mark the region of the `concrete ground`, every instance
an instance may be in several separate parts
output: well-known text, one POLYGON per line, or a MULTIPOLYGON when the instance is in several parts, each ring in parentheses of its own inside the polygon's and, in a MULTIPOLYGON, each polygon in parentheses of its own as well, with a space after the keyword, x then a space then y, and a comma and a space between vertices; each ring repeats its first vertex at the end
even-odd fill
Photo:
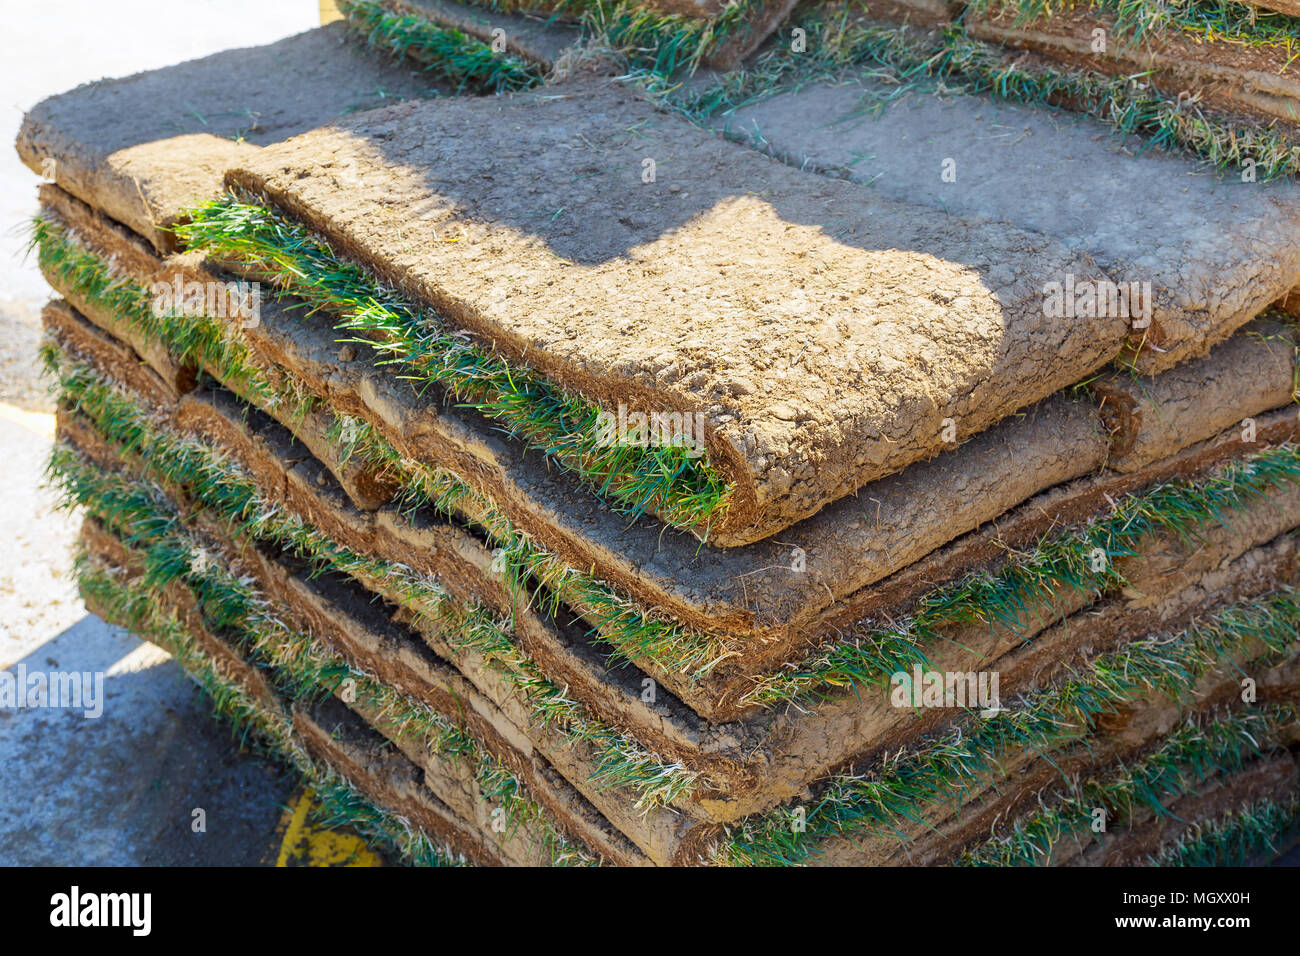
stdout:
POLYGON ((241 752, 227 728, 213 720, 195 687, 164 653, 87 613, 68 578, 71 548, 80 518, 54 510, 52 495, 40 487, 53 432, 52 404, 36 372, 40 306, 50 295, 33 261, 24 261, 27 219, 34 213, 37 178, 19 162, 12 146, 24 110, 44 97, 105 76, 123 76, 235 47, 266 43, 318 24, 318 0, 47 0, 38 4, 0 5, 0 341, 0 620, 0 671, 104 671, 105 707, 98 720, 60 709, 0 709, 0 865, 252 864, 277 861, 286 808, 293 800, 293 782, 282 770, 241 752), (193 810, 205 810, 206 833, 193 832, 193 810))

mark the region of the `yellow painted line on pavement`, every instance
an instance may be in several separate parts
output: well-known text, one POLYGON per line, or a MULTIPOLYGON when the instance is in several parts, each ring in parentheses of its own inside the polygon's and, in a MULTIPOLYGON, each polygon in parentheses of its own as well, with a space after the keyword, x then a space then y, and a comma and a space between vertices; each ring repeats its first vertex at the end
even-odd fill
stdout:
POLYGON ((289 817, 277 856, 276 867, 335 867, 340 866, 357 867, 382 866, 382 859, 356 834, 343 830, 332 830, 313 826, 309 821, 309 813, 314 800, 314 792, 309 788, 297 795, 286 812, 289 817))
POLYGON ((310 789, 299 794, 296 799, 291 820, 282 840, 276 864, 277 867, 286 867, 290 858, 298 842, 310 805, 310 789))

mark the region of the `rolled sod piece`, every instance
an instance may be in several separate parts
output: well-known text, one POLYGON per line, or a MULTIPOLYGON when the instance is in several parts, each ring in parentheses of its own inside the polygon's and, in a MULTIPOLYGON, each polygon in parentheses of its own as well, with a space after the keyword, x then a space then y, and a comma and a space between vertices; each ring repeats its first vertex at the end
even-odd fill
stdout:
POLYGON ((715 128, 742 143, 758 146, 786 162, 865 184, 880 194, 969 216, 1000 220, 1056 237, 1077 253, 1090 255, 1112 279, 1149 285, 1153 297, 1148 327, 1134 329, 1131 344, 1141 374, 1154 374, 1204 353, 1300 285, 1300 187, 1291 182, 1241 183, 1237 172, 1220 176, 1192 157, 1155 150, 1139 150, 1091 118, 972 95, 912 96, 892 100, 882 111, 861 108, 892 91, 865 72, 850 83, 808 85, 752 103, 711 121, 715 128), (953 161, 951 182, 939 175, 945 158, 953 161))
MULTIPOLYGON (((1257 566, 1258 562, 1256 556, 1251 556, 1255 560, 1248 560, 1244 566, 1245 567, 1253 567, 1257 566)), ((1294 550, 1293 543, 1288 538, 1284 538, 1279 544, 1288 544, 1292 546, 1292 554, 1294 550)), ((1278 559, 1281 555, 1279 554, 1273 556, 1268 560, 1276 563, 1278 559)), ((1293 556, 1289 561, 1282 561, 1286 566, 1290 566, 1294 560, 1293 556)), ((1271 686, 1267 680, 1262 680, 1261 683, 1262 686, 1271 686)), ((946 808, 950 811, 952 807, 947 807, 947 800, 943 801, 942 802, 946 808)), ((1239 573, 1234 571, 1235 572, 1230 572, 1228 576, 1229 578, 1239 573)), ((1269 550, 1276 552, 1278 548, 1274 547, 1269 550)), ((1221 599, 1223 595, 1220 593, 1215 596, 1221 599)), ((1095 629, 1089 632, 1095 636, 1096 632, 1095 629)), ((1235 682, 1235 677, 1236 671, 1233 671, 1234 680, 1235 682)), ((296 602, 294 602, 289 605, 293 607, 296 602)), ((1097 645, 1093 644, 1092 646, 1094 650, 1097 645)), ((1255 587, 1259 587, 1260 585, 1256 583, 1255 587)), ((337 633, 337 631, 335 630, 330 633, 337 633)), ((1094 616, 1093 620, 1096 621, 1097 620, 1094 616)), ((1264 562, 1268 564, 1268 561, 1264 562)), ((1076 631, 1078 630, 1076 627, 1076 631)), ((989 662, 990 664, 993 662, 989 662)))
MULTIPOLYGON (((878 716, 885 724, 866 718, 862 701, 874 700, 865 691, 836 705, 816 709, 811 716, 802 711, 788 715, 789 729, 775 732, 762 717, 747 725, 709 730, 672 706, 672 699, 664 697, 656 709, 637 706, 638 680, 618 679, 600 667, 595 656, 574 657, 571 637, 567 656, 562 650, 567 637, 553 625, 540 629, 526 625, 527 615, 518 616, 521 637, 544 667, 572 693, 623 724, 637 725, 652 747, 678 753, 693 766, 707 767, 716 775, 737 777, 736 784, 716 784, 719 788, 746 787, 750 758, 741 753, 766 750, 781 738, 796 750, 825 735, 844 746, 830 713, 838 711, 851 716, 864 741, 874 738, 894 717, 885 706, 878 716)), ((276 478, 275 462, 293 463, 297 457, 291 450, 277 451, 273 430, 248 428, 246 414, 213 398, 187 397, 178 410, 179 425, 202 430, 273 489, 276 478)), ((1162 555, 1159 566, 1159 595, 1167 594, 1180 581, 1204 572, 1204 561, 1217 560, 1268 540, 1295 523, 1297 512, 1293 495, 1264 504, 1257 514, 1237 516, 1230 531, 1212 531, 1203 539, 1195 562, 1174 545, 1178 559, 1162 555), (1170 569, 1178 560, 1186 565, 1175 572, 1170 569)), ((358 522, 339 517, 339 508, 327 506, 329 490, 300 462, 284 473, 289 496, 282 500, 292 512, 310 516, 314 525, 364 549, 401 557, 402 529, 388 523, 393 543, 384 544, 383 536, 354 529, 358 522)), ((974 627, 956 637, 951 648, 933 648, 947 667, 996 658, 1014 649, 1035 629, 1026 622, 1026 627, 988 632, 987 627, 974 627), (956 661, 958 653, 975 655, 971 661, 956 661)), ((453 592, 464 593, 464 581, 489 562, 486 555, 459 566, 456 557, 472 550, 468 541, 442 553, 430 547, 421 552, 418 566, 432 569, 453 592)), ((1151 613, 1144 586, 1147 576, 1139 558, 1128 573, 1130 599, 1143 615, 1151 613)), ((489 594, 493 583, 485 574, 470 589, 496 607, 507 606, 509 597, 489 594)), ((1087 604, 1082 596, 1076 602, 1063 601, 1042 616, 1042 627, 1056 614, 1087 604)), ((1095 642, 1105 625, 1094 609, 1091 631, 1095 642)), ((1069 640, 1072 628, 1064 626, 1057 639, 1069 640)), ((1044 648, 1056 644, 1039 637, 1044 648)), ((437 539, 431 535, 426 540, 431 547, 437 539)), ((1048 653, 1040 648, 1034 658, 1048 653)))
MULTIPOLYGON (((284 723, 286 714, 292 713, 293 726, 314 758, 344 772, 358 788, 452 845, 479 862, 521 862, 518 854, 536 834, 527 818, 519 830, 512 826, 496 848, 479 836, 491 828, 476 813, 453 815, 443 800, 454 795, 439 789, 426 772, 423 784, 398 752, 412 751, 411 740, 386 742, 357 717, 364 709, 344 707, 328 698, 321 704, 307 706, 282 700, 260 672, 250 666, 225 641, 207 632, 199 619, 197 602, 182 588, 170 586, 165 604, 180 604, 185 625, 202 648, 202 655, 185 654, 187 667, 200 655, 215 662, 217 670, 258 706, 263 721, 284 723), (483 850, 498 850, 484 859, 483 850)), ((1175 719, 1169 707, 1155 708, 1162 718, 1145 722, 1141 736, 1105 737, 1057 758, 1056 766, 1018 777, 1015 787, 994 788, 956 817, 950 808, 913 834, 916 822, 903 823, 909 832, 852 841, 856 849, 843 863, 892 862, 876 852, 894 847, 896 862, 931 862, 937 848, 940 862, 958 853, 981 828, 970 825, 985 820, 1004 821, 1024 805, 1025 790, 1057 780, 1062 773, 1091 773, 1099 762, 1148 745, 1147 735, 1175 719)), ((138 566, 129 549, 90 520, 82 533, 88 549, 109 568, 129 569, 138 566)), ((1296 693, 1295 667, 1261 673, 1262 704, 1271 713, 1279 694, 1296 693)), ((1255 751, 1269 746, 1274 732, 1266 721, 1248 728, 1255 751)), ((1231 780, 1259 781, 1258 764, 1248 764, 1231 780)), ((87 603, 111 620, 120 620, 117 612, 104 606, 90 593, 87 603)), ((834 862, 843 849, 834 841, 818 862, 834 862)), ((1188 823, 1199 818, 1184 805, 1177 818, 1188 823)), ((1230 754, 1203 753, 1201 760, 1226 759, 1230 754)), ((1213 764, 1194 768, 1201 777, 1213 772, 1213 764)), ((1126 763, 1141 769, 1141 750, 1126 763)), ((412 761, 416 767, 430 758, 417 752, 412 761)), ((1213 704, 1213 696, 1202 699, 1201 709, 1213 704)), ((122 619, 123 625, 138 626, 138 621, 122 619)), ((1147 798, 1161 795, 1148 789, 1147 798)), ((163 643, 174 654, 177 648, 163 643)))
MULTIPOLYGON (((447 324, 617 416, 619 442, 647 441, 626 415, 659 415, 701 426, 710 459, 732 489, 726 509, 706 530, 714 544, 732 547, 763 539, 873 480, 943 450, 946 427, 961 440, 1098 368, 1117 354, 1129 330, 1128 318, 1052 318, 1045 300, 1052 283, 1104 278, 1102 271, 1045 236, 889 201, 854 186, 792 170, 657 111, 634 94, 607 84, 554 95, 407 104, 303 135, 240 162, 227 179, 285 211, 447 324)), ((218 256, 221 236, 203 233, 218 256)))
POLYGON ((1254 426, 1254 416, 1291 403, 1296 399, 1298 334, 1295 326, 1267 318, 1252 322, 1205 356, 1155 376, 1138 376, 1122 371, 1091 382, 1088 386, 1100 402, 1103 417, 1113 437, 1108 467, 1124 473, 1136 470, 1237 424, 1247 434, 1254 426))
POLYGON ((1138 74, 1168 95, 1193 97, 1205 105, 1232 113, 1250 115, 1263 122, 1277 120, 1300 125, 1300 70, 1294 66, 1294 53, 1278 45, 1217 42, 1171 29, 1138 37, 1123 34, 1112 15, 1079 8, 1025 22, 1013 4, 1000 8, 995 3, 989 13, 967 16, 963 21, 968 35, 1016 49, 1033 51, 1067 64, 1108 74, 1127 76, 1138 74), (1097 30, 1105 40, 1104 45, 1098 42, 1097 30))
MULTIPOLYGON (((1049 487, 1089 473, 1104 462, 1107 442, 1094 408, 1057 396, 928 462, 919 463, 834 504, 771 541, 736 549, 701 549, 697 540, 645 519, 632 523, 610 509, 592 508, 590 494, 536 454, 521 454, 517 444, 503 440, 491 422, 398 380, 390 366, 376 365, 363 342, 354 345, 355 358, 341 362, 339 340, 355 333, 333 331, 324 315, 307 316, 301 302, 278 305, 267 298, 255 327, 227 328, 258 356, 263 366, 293 376, 327 406, 367 419, 405 454, 450 469, 494 499, 524 531, 537 537, 573 567, 596 567, 600 576, 691 623, 737 631, 795 626, 839 599, 855 593, 1049 487)), ((87 216, 84 206, 49 186, 43 190, 49 214, 70 229, 80 248, 135 264, 140 257, 131 237, 87 216)), ((132 279, 141 289, 181 273, 187 282, 213 278, 187 256, 141 262, 132 279)), ((50 259, 46 278, 93 318, 100 311, 50 259)), ((207 373, 238 390, 230 369, 215 366, 207 373)))
MULTIPOLYGON (((342 772, 363 793, 421 827, 454 854, 456 844, 472 859, 482 862, 516 862, 515 853, 481 856, 484 846, 471 841, 466 848, 466 832, 482 831, 485 821, 451 817, 440 800, 432 794, 428 776, 422 781, 399 751, 337 702, 328 698, 316 706, 292 705, 292 725, 311 756, 342 772)), ((925 859, 928 843, 936 843, 932 830, 923 830, 905 843, 886 836, 854 841, 858 849, 843 861, 860 864, 874 859, 873 850, 880 844, 897 847, 895 862, 904 863, 925 859)), ((219 640, 208 641, 215 644, 229 674, 233 663, 237 683, 242 678, 245 687, 252 683, 252 696, 275 718, 287 709, 267 686, 265 680, 219 640)), ((1258 765, 1249 765, 1233 778, 1235 795, 1269 793, 1261 783, 1287 783, 1280 767, 1261 775, 1258 765)), ((1017 807, 1020 789, 1006 788, 975 804, 981 819, 1005 820, 1017 807)), ((1116 743, 1108 739, 1078 750, 1061 766, 1085 771, 1105 754, 1115 753, 1116 743), (1094 757, 1094 761, 1078 760, 1084 752, 1094 757)), ((961 849, 975 831, 968 826, 966 835, 951 829, 953 823, 969 822, 969 814, 952 818, 950 809, 948 822, 941 823, 938 833, 946 837, 947 857, 961 849)), ((1174 818, 1189 825, 1202 817, 1184 802, 1174 818)), ((843 849, 833 840, 829 852, 816 861, 835 862, 843 849)), ((1267 676, 1263 683, 1274 690, 1286 688, 1267 676)), ((520 835, 512 827, 507 844, 518 844, 520 835)), ((1221 813, 1222 800, 1214 804, 1221 813)), ((1119 746, 1133 748, 1133 741, 1119 746)), ((1214 788, 1201 787, 1202 794, 1214 788)))
MULTIPOLYGON (((293 583, 218 524, 220 509, 205 511, 186 499, 185 488, 166 478, 162 479, 183 512, 208 516, 203 526, 208 536, 250 558, 246 572, 259 571, 262 585, 285 611, 304 614, 317 630, 366 673, 373 674, 434 707, 449 706, 448 715, 467 723, 486 739, 502 739, 524 754, 537 754, 564 776, 596 809, 656 862, 668 863, 682 852, 701 812, 688 802, 670 809, 654 799, 642 804, 643 791, 616 786, 620 772, 647 773, 663 769, 652 755, 592 717, 572 714, 578 680, 536 696, 533 692, 546 683, 535 668, 516 674, 487 655, 481 642, 490 627, 474 602, 434 601, 399 589, 379 570, 368 572, 352 569, 348 575, 368 589, 369 601, 387 601, 389 609, 401 607, 385 630, 388 638, 357 622, 357 615, 293 583), (567 701, 559 714, 544 700, 559 694, 567 701)), ((146 472, 143 461, 109 441, 79 415, 59 416, 60 440, 83 460, 103 472, 121 473, 135 487, 143 476, 157 481, 159 476, 146 472)), ((538 629, 522 609, 513 620, 522 635, 538 629)), ((239 446, 217 446, 225 461, 242 463, 239 446)), ((430 579, 435 593, 458 593, 454 582, 430 579)), ((496 638, 506 644, 510 660, 519 654, 508 631, 496 638)), ((591 654, 586 663, 595 675, 604 675, 598 655, 591 654)), ((288 468, 303 461, 301 452, 287 456, 288 468)), ((616 683, 610 690, 631 697, 632 691, 616 683)), ((273 507, 264 499, 253 503, 257 509, 273 507)), ((662 711, 655 717, 661 731, 666 722, 662 711)))
POLYGON ((442 91, 412 64, 392 63, 346 39, 346 25, 336 23, 263 46, 233 50, 123 79, 100 81, 42 101, 26 114, 15 145, 26 166, 135 230, 160 250, 174 249, 174 237, 168 230, 184 209, 219 193, 224 170, 258 147, 319 126, 345 113, 442 91))

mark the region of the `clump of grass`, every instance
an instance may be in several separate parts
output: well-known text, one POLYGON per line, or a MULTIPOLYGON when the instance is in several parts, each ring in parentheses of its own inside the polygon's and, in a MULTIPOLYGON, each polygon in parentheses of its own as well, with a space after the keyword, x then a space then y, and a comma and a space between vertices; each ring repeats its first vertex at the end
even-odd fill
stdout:
POLYGON ((1267 666, 1294 653, 1300 621, 1300 593, 1285 587, 1244 604, 1227 607, 1173 635, 1154 634, 1068 669, 1051 687, 1023 696, 992 718, 970 720, 887 757, 869 772, 845 771, 828 779, 806 811, 802 830, 791 825, 790 809, 784 807, 750 817, 729 828, 714 852, 716 861, 736 865, 796 865, 819 851, 822 840, 864 832, 907 839, 902 826, 923 821, 923 806, 961 804, 964 797, 997 775, 1004 761, 1013 754, 1034 753, 1047 756, 1065 745, 1084 740, 1099 717, 1153 693, 1174 701, 1186 701, 1199 679, 1219 667, 1234 666, 1239 656, 1249 655, 1253 666, 1267 666))
MULTIPOLYGON (((598 765, 595 781, 599 786, 632 786, 639 806, 648 809, 691 794, 699 782, 699 773, 674 762, 666 762, 590 714, 545 677, 513 642, 511 626, 486 608, 453 599, 436 582, 405 567, 352 552, 268 501, 250 478, 227 457, 196 441, 155 425, 143 409, 89 369, 68 360, 49 345, 42 352, 57 379, 60 397, 66 406, 80 413, 107 441, 124 449, 150 479, 166 487, 178 487, 225 523, 232 537, 265 542, 373 586, 399 605, 418 611, 426 620, 436 621, 440 634, 454 646, 473 648, 491 639, 499 649, 495 662, 527 696, 536 720, 553 723, 572 743, 590 746, 598 765)), ((60 462, 55 474, 69 499, 113 493, 120 499, 116 507, 126 513, 146 505, 133 497, 130 482, 112 492, 109 476, 60 462)))
POLYGON ((958 864, 968 866, 1046 865, 1052 861, 1054 848, 1066 837, 1090 831, 1097 808, 1105 809, 1108 832, 1117 824, 1133 820, 1135 809, 1145 807, 1157 815, 1166 815, 1165 801, 1193 792, 1201 782, 1215 775, 1233 773, 1278 745, 1283 728, 1294 725, 1298 715, 1294 705, 1279 705, 1254 713, 1230 713, 1214 719, 1190 718, 1177 728, 1153 750, 1137 759, 1107 769, 1053 797, 1039 797, 1044 809, 1017 821, 1009 832, 966 850, 958 864))
POLYGON ((322 310, 334 316, 350 341, 369 348, 419 385, 443 387, 452 399, 487 416, 509 433, 582 479, 610 506, 633 517, 652 512, 671 524, 707 538, 709 524, 724 514, 732 489, 705 456, 678 445, 643 446, 607 442, 602 435, 598 407, 583 397, 564 391, 526 367, 512 367, 505 359, 474 344, 429 311, 416 308, 363 269, 344 260, 306 229, 253 199, 230 194, 189 211, 190 221, 176 228, 188 248, 203 250, 217 259, 240 262, 270 276, 282 296, 297 297, 311 313, 322 310))
POLYGON ((1284 847, 1283 839, 1294 835, 1300 827, 1300 793, 1280 801, 1266 799, 1245 805, 1213 821, 1196 824, 1178 840, 1148 859, 1150 865, 1176 867, 1208 867, 1239 866, 1256 860, 1267 853, 1276 853, 1284 847))
POLYGON ((717 52, 727 43, 750 29, 749 19, 767 0, 730 0, 719 15, 710 20, 656 12, 637 0, 575 0, 581 7, 581 22, 585 30, 600 44, 624 54, 635 68, 647 68, 665 76, 684 71, 692 72, 711 55, 717 52))
POLYGON ((418 13, 394 11, 373 0, 340 0, 339 8, 349 24, 371 47, 399 57, 408 57, 418 62, 433 76, 456 85, 458 93, 468 88, 496 93, 525 90, 542 82, 541 70, 522 58, 507 52, 497 52, 487 43, 460 30, 438 25, 418 13))

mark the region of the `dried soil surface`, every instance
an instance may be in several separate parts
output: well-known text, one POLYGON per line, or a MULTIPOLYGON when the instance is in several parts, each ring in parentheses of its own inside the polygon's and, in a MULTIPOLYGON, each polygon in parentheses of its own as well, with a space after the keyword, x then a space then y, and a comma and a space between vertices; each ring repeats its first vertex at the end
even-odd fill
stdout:
POLYGON ((23 163, 147 237, 159 249, 171 249, 172 236, 161 229, 175 221, 181 210, 217 196, 225 169, 262 146, 308 130, 346 114, 442 92, 412 64, 394 64, 348 38, 344 24, 336 23, 266 45, 230 50, 174 66, 89 84, 41 101, 26 114, 16 143, 23 163))
POLYGON ((1148 149, 1144 142, 1123 139, 1102 124, 1079 115, 961 95, 906 94, 876 109, 894 90, 865 76, 836 85, 810 86, 744 107, 715 121, 715 127, 742 142, 759 146, 787 162, 869 185, 880 195, 943 209, 957 215, 1005 221, 1058 238, 1077 253, 1090 255, 1116 283, 1150 282, 1154 298, 1151 326, 1138 362, 1147 375, 1203 353, 1300 284, 1300 187, 1293 183, 1245 183, 1235 176, 1222 177, 1192 158, 1148 149), (954 164, 955 180, 941 176, 948 159, 954 164))

